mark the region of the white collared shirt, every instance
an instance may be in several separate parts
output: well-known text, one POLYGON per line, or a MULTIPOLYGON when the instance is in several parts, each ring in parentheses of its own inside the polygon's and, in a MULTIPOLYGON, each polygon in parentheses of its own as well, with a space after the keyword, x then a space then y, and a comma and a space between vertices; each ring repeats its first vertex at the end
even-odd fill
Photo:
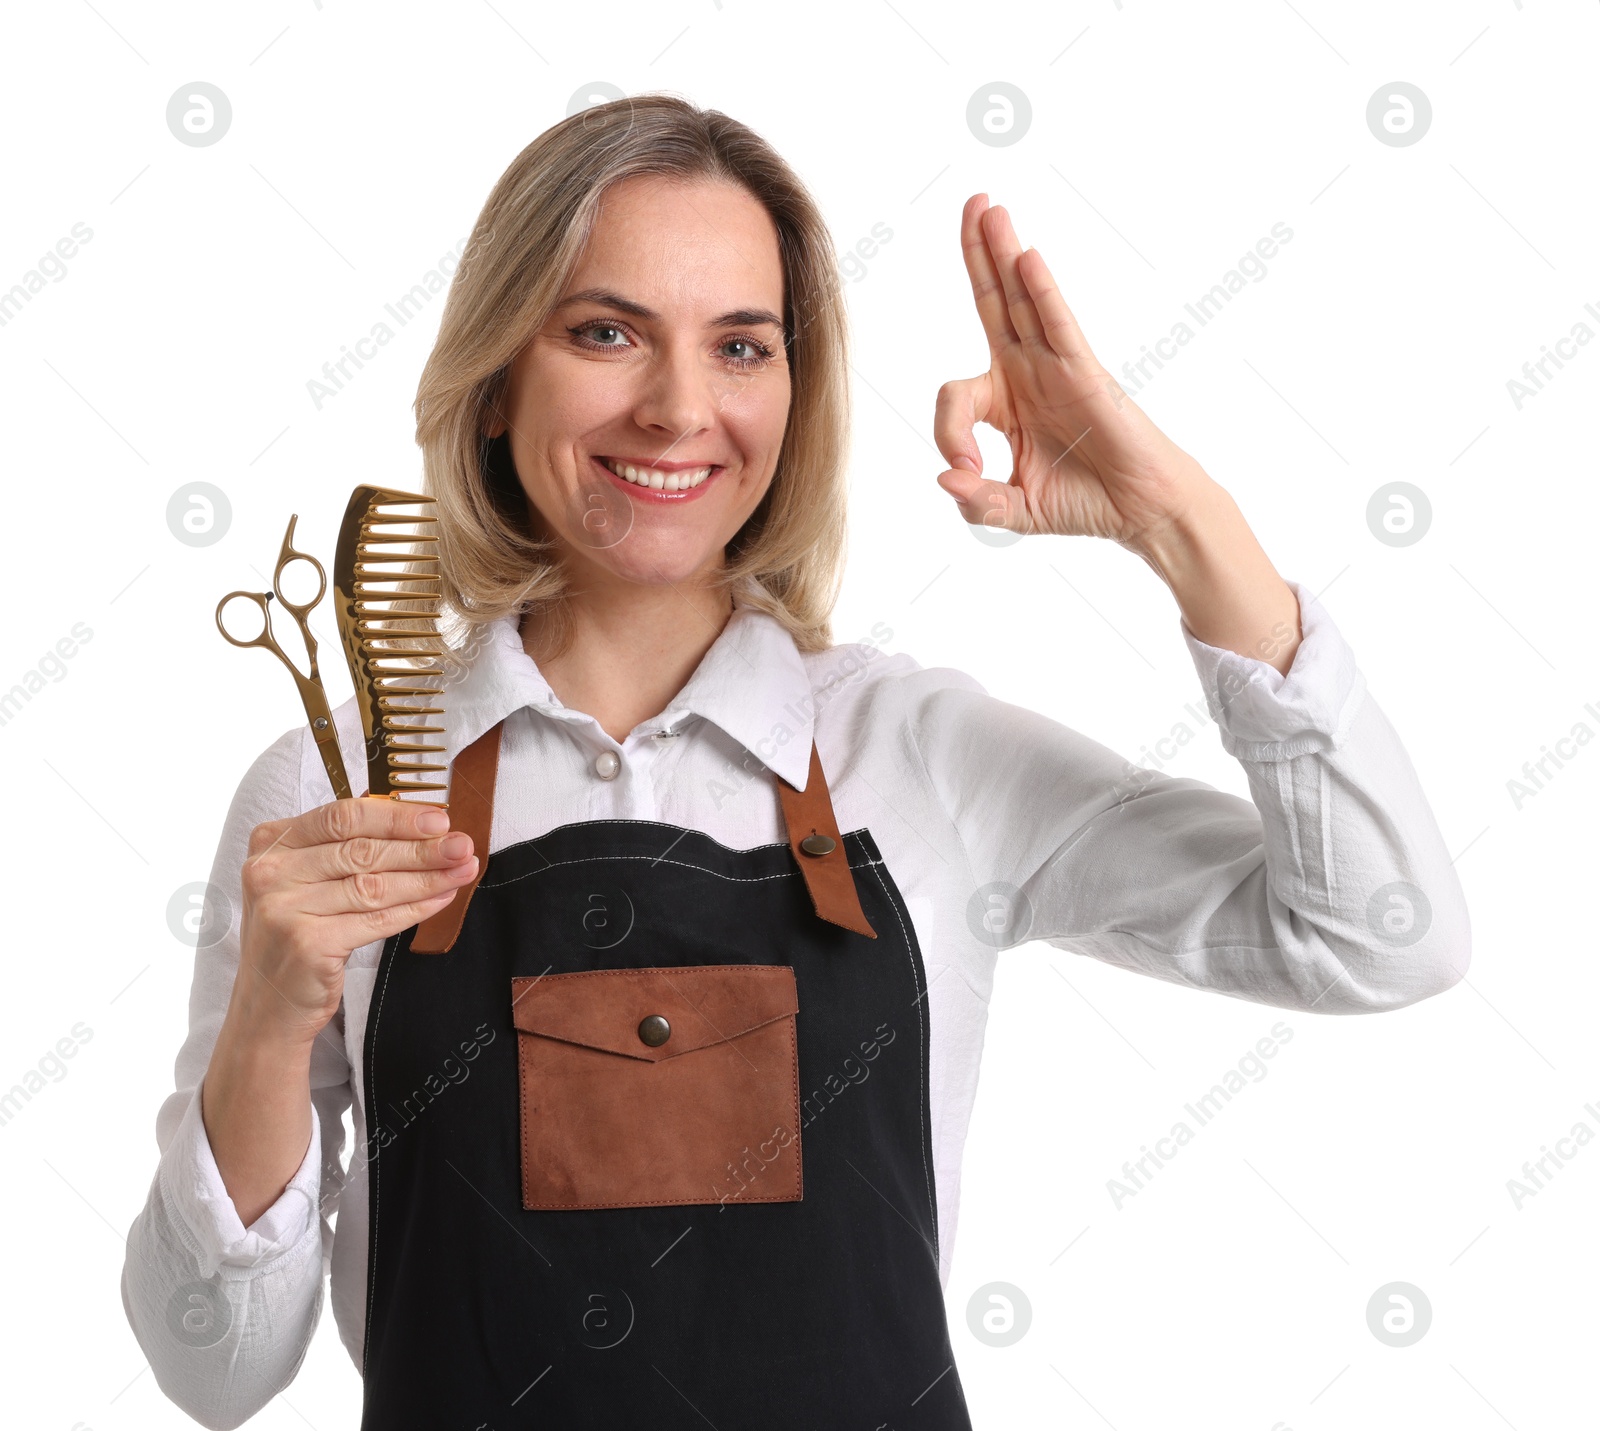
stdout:
MULTIPOLYGON (((971 677, 859 642, 804 656, 778 621, 743 602, 669 708, 615 742, 590 715, 562 706, 523 649, 514 617, 495 624, 446 698, 446 760, 504 717, 490 852, 578 821, 629 817, 698 829, 737 849, 786 839, 772 771, 803 788, 814 733, 841 831, 869 828, 910 911, 929 981, 932 1123, 942 1280, 948 1277, 957 1221, 961 1156, 975 1093, 995 962, 1001 949, 1032 939, 1167 980, 1276 1006, 1334 1014, 1397 1009, 1452 986, 1468 965, 1470 929, 1463 893, 1409 758, 1325 609, 1294 581, 1304 635, 1290 671, 1202 643, 1179 621, 1224 746, 1245 767, 1254 804, 1193 779, 1163 776, 1044 716, 992 698, 971 677), (621 763, 609 780, 595 763, 607 751, 621 763)), ((156 1116, 160 1159, 145 1206, 130 1231, 122 1288, 130 1323, 166 1395, 206 1425, 238 1425, 292 1379, 316 1326, 326 1274, 340 1336, 359 1370, 365 1322, 367 1215, 362 1043, 382 940, 351 954, 341 1010, 316 1041, 311 1064, 312 1133, 303 1164, 274 1204, 245 1229, 219 1175, 200 1114, 199 1087, 228 1004, 239 956, 240 871, 252 827, 326 803, 333 793, 304 724, 272 744, 243 776, 222 832, 210 881, 232 902, 233 926, 219 942, 197 951, 188 1036, 176 1059, 176 1087, 156 1116), (227 1332, 212 1346, 190 1346, 168 1333, 169 1316, 188 1301, 226 1299, 227 1332), (345 1149, 345 1110, 353 1116, 355 1157, 345 1149)), ((353 698, 334 715, 356 793, 365 789, 363 745, 353 698)))

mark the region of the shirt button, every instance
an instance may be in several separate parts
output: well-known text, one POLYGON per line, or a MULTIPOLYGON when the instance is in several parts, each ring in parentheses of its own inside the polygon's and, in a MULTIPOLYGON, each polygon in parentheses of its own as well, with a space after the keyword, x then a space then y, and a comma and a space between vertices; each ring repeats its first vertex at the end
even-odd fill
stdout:
POLYGON ((615 752, 607 750, 600 753, 594 763, 594 769, 599 778, 609 781, 615 778, 620 771, 621 763, 619 758, 615 752))

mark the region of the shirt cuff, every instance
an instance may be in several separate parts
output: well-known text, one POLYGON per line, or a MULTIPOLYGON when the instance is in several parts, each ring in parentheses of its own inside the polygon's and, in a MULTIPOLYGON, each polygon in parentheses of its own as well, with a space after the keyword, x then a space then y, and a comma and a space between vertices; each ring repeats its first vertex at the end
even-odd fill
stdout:
POLYGON ((209 1276, 222 1267, 253 1269, 291 1252, 310 1238, 320 1250, 320 1120, 313 1102, 310 1138, 302 1163, 277 1200, 246 1229, 217 1167, 201 1113, 199 1086, 160 1162, 159 1173, 167 1205, 174 1210, 180 1232, 199 1261, 200 1275, 209 1276))
POLYGON ((1299 604, 1302 639, 1286 675, 1267 662, 1200 641, 1180 616, 1180 627, 1201 681, 1210 715, 1217 722, 1224 750, 1238 759, 1269 762, 1289 760, 1304 754, 1332 752, 1343 741, 1367 688, 1349 647, 1324 606, 1300 582, 1287 581, 1299 604))

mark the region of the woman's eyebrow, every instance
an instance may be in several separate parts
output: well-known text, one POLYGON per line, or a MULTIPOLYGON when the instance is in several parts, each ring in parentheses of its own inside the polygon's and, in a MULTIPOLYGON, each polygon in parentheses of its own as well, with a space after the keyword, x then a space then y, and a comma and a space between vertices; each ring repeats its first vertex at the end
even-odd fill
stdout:
MULTIPOLYGON (((582 303, 595 304, 611 307, 644 320, 658 320, 662 315, 644 305, 604 288, 589 288, 570 295, 557 305, 558 309, 582 303)), ((745 326, 768 324, 782 328, 782 319, 765 309, 741 308, 720 315, 708 321, 706 327, 745 326)))

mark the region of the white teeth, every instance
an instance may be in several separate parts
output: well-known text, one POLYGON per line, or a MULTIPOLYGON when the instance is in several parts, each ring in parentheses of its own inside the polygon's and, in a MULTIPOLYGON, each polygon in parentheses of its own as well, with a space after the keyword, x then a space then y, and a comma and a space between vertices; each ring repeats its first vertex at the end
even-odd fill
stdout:
POLYGON ((671 492, 688 490, 698 486, 708 477, 713 469, 709 466, 666 473, 650 469, 639 468, 603 457, 604 464, 616 475, 634 484, 671 492))

